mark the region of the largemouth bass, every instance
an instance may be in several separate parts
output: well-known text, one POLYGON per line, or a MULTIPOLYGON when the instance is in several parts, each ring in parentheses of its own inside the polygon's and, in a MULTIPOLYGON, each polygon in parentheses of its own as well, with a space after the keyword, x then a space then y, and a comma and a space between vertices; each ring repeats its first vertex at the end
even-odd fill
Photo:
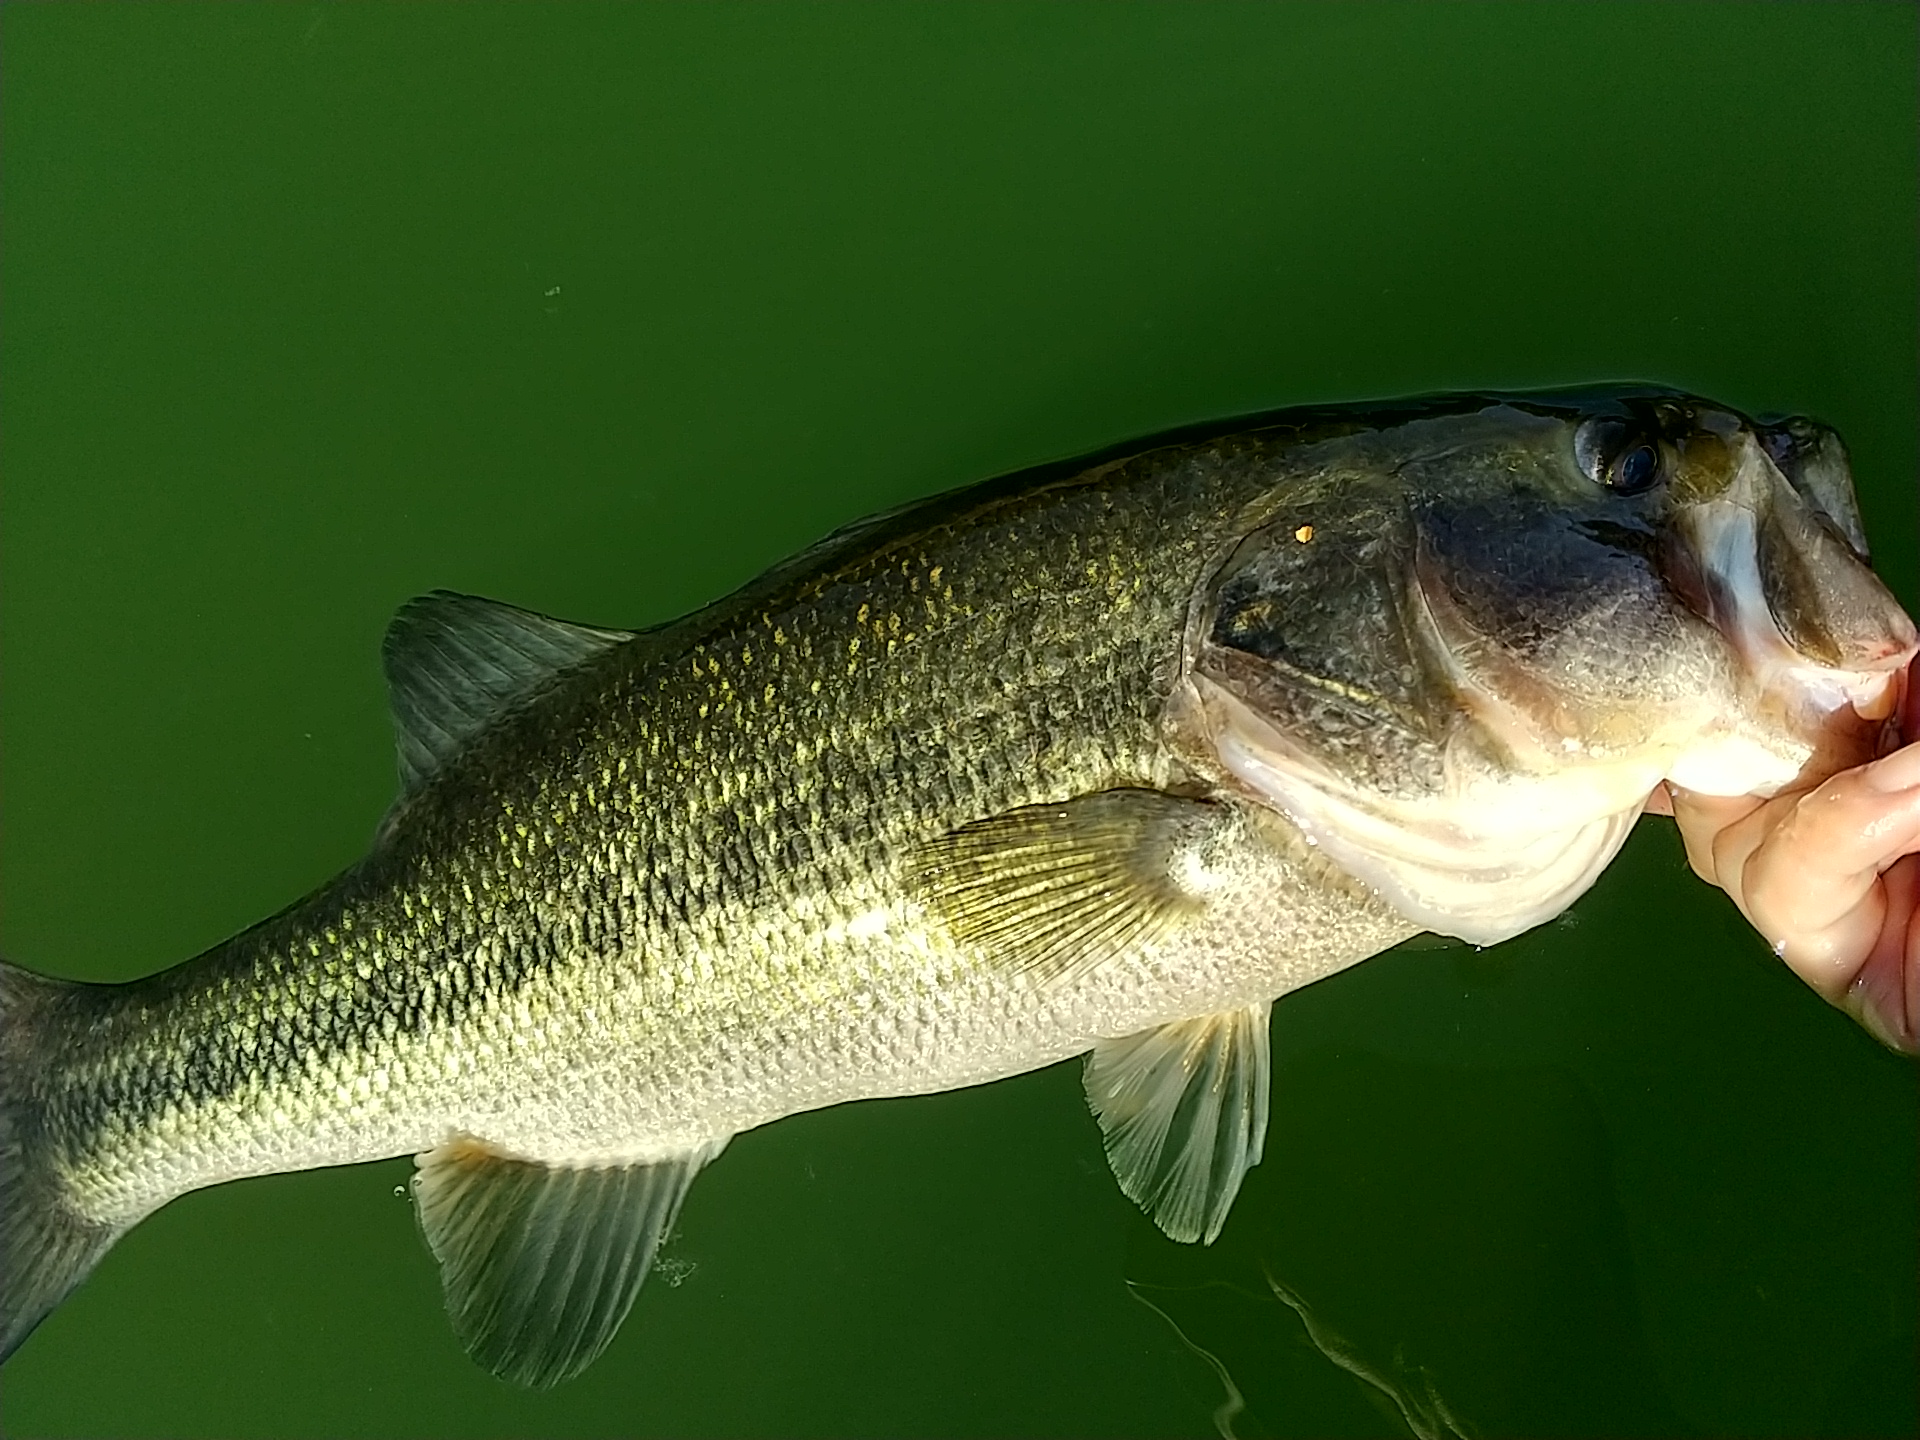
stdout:
POLYGON ((416 1153, 414 1200, 457 1333, 480 1362, 510 1381, 547 1386, 578 1372, 611 1343, 695 1175, 742 1131, 822 1105, 980 1084, 1085 1053, 1085 1088, 1120 1186, 1177 1240, 1214 1239, 1265 1140, 1270 1002, 1425 930, 1490 944, 1554 917, 1594 882, 1663 778, 1709 794, 1764 793, 1871 757, 1916 631, 1872 573, 1839 438, 1805 419, 1764 422, 1661 389, 1616 389, 1277 413, 995 480, 854 524, 702 611, 646 631, 591 628, 448 592, 405 606, 384 642, 403 785, 366 858, 284 911, 178 967, 125 985, 82 985, 0 968, 0 1342, 9 1353, 130 1226, 184 1192, 242 1177, 416 1153))

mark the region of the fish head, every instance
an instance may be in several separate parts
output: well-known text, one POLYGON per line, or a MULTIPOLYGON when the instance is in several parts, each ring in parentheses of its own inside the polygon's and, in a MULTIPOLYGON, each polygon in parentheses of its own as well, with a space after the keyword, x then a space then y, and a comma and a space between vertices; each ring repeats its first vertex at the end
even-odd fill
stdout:
POLYGON ((1762 423, 1715 403, 1653 388, 1463 400, 1343 428, 1286 450, 1274 486, 1248 514, 1193 598, 1167 727, 1177 750, 1220 783, 1288 816, 1308 839, 1419 925, 1488 944, 1551 918, 1590 884, 1623 841, 1650 790, 1664 779, 1712 795, 1770 794, 1870 759, 1886 734, 1917 639, 1913 623, 1870 569, 1844 448, 1833 430, 1799 417, 1762 423))

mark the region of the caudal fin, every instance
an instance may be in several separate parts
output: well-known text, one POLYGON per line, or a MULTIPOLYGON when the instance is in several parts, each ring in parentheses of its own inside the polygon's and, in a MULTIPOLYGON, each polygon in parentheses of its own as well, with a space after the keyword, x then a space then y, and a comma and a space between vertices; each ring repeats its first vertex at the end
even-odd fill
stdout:
POLYGON ((62 995, 83 987, 33 974, 0 962, 0 1360, 11 1354, 42 1319, 83 1279, 123 1230, 119 1226, 95 1224, 74 1213, 51 1166, 42 1131, 44 1101, 35 1081, 41 1073, 45 1031, 56 1021, 62 995))

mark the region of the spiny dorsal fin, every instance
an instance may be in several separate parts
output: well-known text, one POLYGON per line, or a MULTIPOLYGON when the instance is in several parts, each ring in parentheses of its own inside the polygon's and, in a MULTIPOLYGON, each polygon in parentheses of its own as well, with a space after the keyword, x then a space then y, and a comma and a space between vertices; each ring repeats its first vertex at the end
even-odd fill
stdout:
POLYGON ((587 628, 481 598, 436 590, 406 603, 390 623, 382 648, 390 694, 404 794, 410 792, 457 753, 471 737, 560 672, 631 638, 630 632, 587 628))
POLYGON ((454 1330, 476 1361, 504 1380, 541 1389, 578 1375, 607 1347, 626 1316, 695 1174, 726 1145, 724 1136, 690 1153, 653 1163, 618 1166, 552 1165, 511 1156, 464 1136, 418 1157, 413 1192, 426 1241, 441 1267, 446 1304, 454 1330))
POLYGON ((1172 1239, 1210 1243, 1219 1235, 1245 1174, 1261 1157, 1269 1112, 1269 1004, 1262 1002, 1242 1009, 1195 1017, 1094 1046, 1083 1073, 1087 1096, 1102 1130, 1108 1157, 1121 1187, 1172 1239))
POLYGON ((959 943, 1049 982, 1074 979, 1125 950, 1152 943, 1179 919, 1198 910, 1203 899, 1188 886, 1202 848, 1222 818, 1220 806, 1143 789, 1115 789, 1056 804, 1028 806, 967 824, 926 845, 915 858, 912 875, 919 890, 959 943))

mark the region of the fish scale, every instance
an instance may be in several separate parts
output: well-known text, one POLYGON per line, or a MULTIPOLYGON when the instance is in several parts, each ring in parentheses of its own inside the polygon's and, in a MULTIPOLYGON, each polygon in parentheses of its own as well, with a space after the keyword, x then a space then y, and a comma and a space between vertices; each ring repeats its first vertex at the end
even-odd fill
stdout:
MULTIPOLYGON (((696 641, 689 660, 614 652, 574 685, 578 695, 505 728, 416 801, 380 853, 307 902, 164 976, 156 994, 130 990, 95 1024, 150 1043, 106 1049, 119 1067, 92 1108, 119 1121, 68 1165, 94 1219, 133 1219, 186 1184, 428 1148, 449 1132, 511 1128, 514 1141, 558 1129, 584 1148, 642 1150, 649 1139, 645 1076, 728 1067, 689 1061, 729 1042, 756 1050, 796 1003, 782 955, 810 982, 803 1009, 815 1014, 850 994, 934 996, 968 966, 947 954, 943 973, 874 962, 873 946, 821 940, 885 901, 893 856, 919 831, 940 831, 980 815, 1145 778, 1155 765, 1155 675, 1176 637, 1185 587, 1165 586, 1167 604, 1142 606, 1152 573, 1111 553, 1090 561, 1073 512, 1052 524, 1070 539, 1052 564, 1007 561, 1028 553, 1018 520, 971 535, 966 546, 850 566, 836 602, 774 596, 728 631, 696 641), (553 1115, 517 1059, 536 1041, 584 1049, 640 1093, 604 1115, 605 1133, 553 1115), (339 1054, 339 1086, 373 1091, 344 1110, 313 1102, 314 1054, 339 1054), (488 1112, 462 1097, 502 1065, 514 1091, 537 1093, 488 1112), (994 727, 1000 743, 955 756, 944 737, 951 715, 994 727), (784 749, 811 741, 825 785, 780 763, 784 749), (129 1146, 154 1106, 169 1119, 167 1142, 129 1146), (601 1024, 554 1031, 552 1013, 591 1006, 601 1024), (552 998, 544 1025, 510 1000, 534 991, 552 998), (754 683, 807 695, 804 706, 768 705, 754 683), (204 1169, 181 1157, 178 1138, 198 1131, 204 1169), (624 892, 648 899, 640 914, 604 899, 624 892), (1054 647, 1077 651, 1071 685, 1054 647), (912 643, 897 639, 903 609, 917 626, 912 643), (1130 634, 1106 623, 1117 608, 1134 619, 1130 634), (278 1114, 312 1116, 290 1137, 278 1114), (157 1186, 139 1182, 164 1147, 157 1186), (699 995, 698 1007, 675 1010, 672 995, 699 995), (792 863, 797 836, 808 837, 808 860, 792 863), (974 603, 1003 586, 1011 603, 974 603)), ((916 1088, 947 1088, 938 1057, 910 1040, 864 1049, 862 1030, 812 1041, 853 1073, 811 1089, 816 1105, 868 1092, 860 1076, 912 1070, 916 1088)), ((705 1127, 724 1134, 784 1107, 785 1074, 812 1059, 804 1050, 791 1065, 759 1064, 765 1096, 689 1097, 705 1127)), ((1101 519, 1157 532, 1168 501, 1164 479, 1123 511, 1106 490, 1087 498, 1101 519)), ((49 1093, 84 1105, 92 1075, 54 1071, 49 1093)), ((938 955, 932 937, 901 935, 900 949, 938 955)), ((1199 539, 1162 563, 1177 574, 1199 539)))

